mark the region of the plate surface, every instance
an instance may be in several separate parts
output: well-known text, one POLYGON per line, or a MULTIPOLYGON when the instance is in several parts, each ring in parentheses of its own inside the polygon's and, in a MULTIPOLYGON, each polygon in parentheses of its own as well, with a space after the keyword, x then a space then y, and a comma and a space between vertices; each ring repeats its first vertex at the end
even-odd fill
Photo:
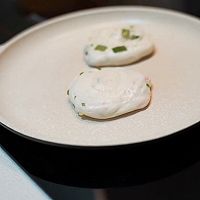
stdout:
POLYGON ((61 144, 85 146, 96 146, 117 145, 135 143, 154 139, 169 135, 186 128, 198 122, 200 118, 200 77, 200 60, 199 56, 200 48, 200 21, 192 17, 170 11, 153 8, 139 7, 110 7, 83 11, 59 17, 36 26, 19 35, 7 43, 4 50, 0 56, 0 121, 5 125, 27 136, 42 140, 61 144), (113 120, 103 121, 83 120, 78 117, 68 102, 66 92, 71 81, 77 74, 90 68, 83 61, 83 48, 87 41, 90 34, 97 28, 127 23, 132 24, 140 24, 151 36, 156 46, 156 52, 152 57, 127 67, 137 70, 150 77, 154 85, 152 102, 147 110, 113 120))

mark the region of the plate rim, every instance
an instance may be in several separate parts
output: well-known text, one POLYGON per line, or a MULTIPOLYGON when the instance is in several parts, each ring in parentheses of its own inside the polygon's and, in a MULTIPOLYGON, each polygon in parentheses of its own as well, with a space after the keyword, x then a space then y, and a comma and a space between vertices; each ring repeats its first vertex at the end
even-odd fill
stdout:
POLYGON ((119 144, 101 145, 83 145, 67 144, 54 142, 41 139, 32 137, 23 133, 17 131, 11 128, 4 124, 5 123, 0 122, 0 126, 10 132, 13 133, 18 136, 28 140, 34 142, 45 145, 50 146, 58 147, 68 149, 83 150, 103 150, 118 149, 132 147, 137 147, 146 146, 159 143, 166 141, 167 141, 181 135, 182 136, 187 134, 191 134, 189 132, 194 129, 199 129, 200 127, 200 121, 188 127, 182 129, 173 133, 153 139, 146 140, 138 142, 131 142, 123 144, 119 144))
MULTIPOLYGON (((9 40, 1 46, 1 50, 0 55, 5 51, 11 46, 24 37, 36 31, 58 22, 78 17, 92 14, 96 14, 104 12, 132 11, 136 10, 137 11, 141 11, 154 12, 158 13, 159 12, 162 14, 166 14, 192 21, 200 25, 200 18, 183 12, 164 8, 149 6, 105 6, 107 7, 94 8, 86 9, 69 13, 63 14, 40 23, 32 26, 22 31, 9 40)), ((24 133, 19 132, 8 126, 0 121, 0 126, 17 135, 24 138, 35 142, 52 146, 76 149, 87 149, 91 150, 102 149, 118 148, 130 146, 141 146, 149 144, 156 143, 160 142, 161 140, 165 140, 172 137, 189 132, 191 128, 192 129, 196 127, 199 128, 200 126, 200 120, 190 126, 189 126, 172 133, 168 135, 158 137, 154 139, 150 139, 142 141, 136 142, 131 142, 119 144, 96 145, 80 145, 60 143, 41 139, 30 136, 24 133)))
POLYGON ((107 6, 103 7, 86 9, 81 10, 63 14, 49 19, 34 25, 20 32, 3 44, 0 44, 4 47, 1 53, 1 54, 14 43, 26 36, 38 30, 58 22, 69 19, 78 17, 92 14, 96 14, 104 12, 111 12, 116 11, 114 12, 121 11, 135 11, 133 10, 140 11, 149 11, 158 13, 159 12, 162 14, 175 15, 173 16, 178 17, 185 18, 186 20, 190 20, 192 21, 200 24, 200 18, 196 16, 186 13, 179 11, 166 8, 155 7, 151 6, 107 6))

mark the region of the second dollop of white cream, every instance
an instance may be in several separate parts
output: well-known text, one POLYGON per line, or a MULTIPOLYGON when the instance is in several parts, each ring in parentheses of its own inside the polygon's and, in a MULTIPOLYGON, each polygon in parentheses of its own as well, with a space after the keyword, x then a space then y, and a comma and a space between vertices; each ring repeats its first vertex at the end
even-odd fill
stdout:
POLYGON ((98 70, 93 69, 82 73, 74 79, 68 91, 69 98, 71 102, 74 106, 75 111, 81 115, 85 115, 93 118, 100 119, 106 119, 114 117, 136 110, 141 109, 147 106, 151 98, 150 80, 148 79, 142 74, 134 70, 118 68, 113 69, 107 68, 108 69, 98 70))
POLYGON ((125 25, 127 26, 108 27, 101 29, 97 30, 93 32, 87 44, 84 49, 84 56, 85 60, 88 65, 97 67, 110 66, 117 66, 126 65, 137 61, 146 56, 150 54, 154 51, 154 45, 149 35, 144 32, 140 26, 136 25, 132 26, 133 25, 125 25), (125 29, 130 31, 130 36, 139 36, 134 39, 130 39, 123 37, 122 31, 125 29), (127 50, 125 51, 117 52, 117 53, 112 50, 117 47, 125 46, 127 50), (104 51, 96 50, 97 45, 102 45, 108 48, 104 51))

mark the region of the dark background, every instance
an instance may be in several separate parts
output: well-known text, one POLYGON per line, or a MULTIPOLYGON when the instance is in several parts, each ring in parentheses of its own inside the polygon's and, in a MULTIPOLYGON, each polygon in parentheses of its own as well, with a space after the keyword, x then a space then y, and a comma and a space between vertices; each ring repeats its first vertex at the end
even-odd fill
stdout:
POLYGON ((150 0, 91 0, 85 1, 81 0, 0 0, 0 43, 6 42, 10 38, 19 32, 26 28, 30 26, 46 19, 54 16, 72 11, 94 7, 106 6, 119 5, 144 5, 160 7, 168 8, 181 11, 195 15, 200 17, 200 2, 193 0, 150 0))
MULTIPOLYGON (((139 200, 179 200, 200 200, 200 161, 197 162, 183 170, 182 170, 175 174, 156 181, 140 185, 136 185, 131 187, 100 189, 86 189, 75 187, 70 187, 65 185, 61 185, 45 181, 37 177, 32 176, 33 180, 41 186, 41 187, 51 198, 60 200, 64 199, 81 200, 123 200, 130 200, 134 199, 139 200)), ((18 33, 27 28, 35 24, 57 15, 77 10, 94 7, 117 5, 145 5, 168 8, 180 11, 194 15, 198 17, 200 16, 200 2, 196 1, 178 0, 162 0, 158 1, 154 0, 120 0, 95 0, 82 1, 80 0, 67 1, 61 0, 18 0, 20 1, 12 0, 0 0, 0 43, 4 43, 18 33)), ((0 130, 0 134, 7 131, 1 127, 0 130)), ((9 148, 7 150, 9 153, 9 148)))

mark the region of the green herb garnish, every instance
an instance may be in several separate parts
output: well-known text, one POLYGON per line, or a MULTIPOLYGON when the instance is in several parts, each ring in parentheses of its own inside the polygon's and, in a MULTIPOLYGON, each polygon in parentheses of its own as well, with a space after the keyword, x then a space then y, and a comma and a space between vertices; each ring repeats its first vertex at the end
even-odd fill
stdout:
POLYGON ((75 105, 73 103, 72 105, 75 110, 75 105))
POLYGON ((128 29, 122 29, 122 32, 121 33, 123 38, 132 40, 137 39, 141 36, 135 35, 130 35, 130 30, 128 29))
POLYGON ((108 47, 104 45, 97 45, 95 48, 95 50, 100 51, 105 51, 108 47))
POLYGON ((67 94, 69 97, 69 90, 67 90, 67 94))
POLYGON ((151 85, 147 83, 146 82, 146 86, 151 90, 151 85))
POLYGON ((83 106, 85 106, 85 103, 80 104, 83 106))
POLYGON ((81 72, 80 75, 81 75, 85 72, 81 72))
POLYGON ((76 96, 74 96, 74 101, 76 98, 76 96))
POLYGON ((132 40, 140 38, 140 36, 138 35, 131 35, 130 38, 132 40))
POLYGON ((112 48, 113 52, 115 53, 124 52, 122 51, 127 51, 127 50, 126 46, 120 46, 112 48))
POLYGON ((126 39, 130 39, 130 30, 126 29, 122 29, 122 37, 126 39))

